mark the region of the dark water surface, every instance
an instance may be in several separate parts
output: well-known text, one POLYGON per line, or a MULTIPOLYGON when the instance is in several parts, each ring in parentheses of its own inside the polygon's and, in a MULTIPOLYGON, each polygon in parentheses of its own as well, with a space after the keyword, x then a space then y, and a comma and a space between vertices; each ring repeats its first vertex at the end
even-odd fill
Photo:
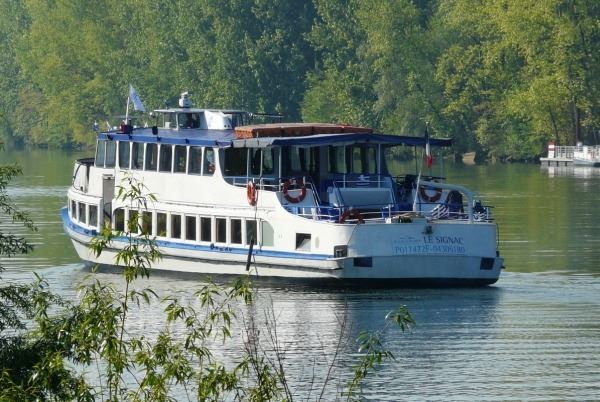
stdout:
MULTIPOLYGON (((385 344, 397 357, 370 376, 365 383, 364 394, 370 400, 471 400, 475 401, 542 400, 598 400, 600 393, 600 219, 597 211, 600 205, 600 168, 541 168, 535 165, 503 165, 469 166, 446 164, 444 173, 451 181, 475 189, 485 202, 495 206, 494 213, 500 228, 500 247, 507 268, 495 286, 477 289, 366 289, 362 290, 324 289, 295 286, 260 286, 256 309, 242 309, 244 320, 262 320, 267 310, 276 317, 278 335, 286 352, 286 364, 297 400, 316 399, 319 381, 324 375, 342 330, 340 322, 346 322, 350 329, 342 338, 352 340, 360 329, 380 330, 387 312, 405 304, 414 316, 418 326, 405 333, 390 329, 383 334, 385 344)), ((34 271, 44 276, 59 294, 75 298, 75 287, 87 274, 62 231, 58 211, 63 206, 72 171, 72 160, 88 155, 59 151, 37 150, 0 152, 0 163, 19 162, 26 173, 11 185, 10 194, 21 207, 30 211, 40 231, 29 236, 37 248, 31 255, 1 261, 7 269, 2 278, 13 280, 30 280, 34 271)), ((154 275, 146 282, 161 294, 174 293, 189 300, 202 278, 174 275, 154 275)), ((328 400, 335 398, 336 384, 345 381, 356 358, 355 349, 349 344, 340 358, 341 367, 326 395, 328 400)), ((158 306, 151 306, 137 314, 134 325, 137 331, 155 332, 158 306)), ((241 345, 235 340, 221 352, 224 360, 234 361, 241 345)), ((101 273, 102 280, 119 282, 117 273, 101 273)), ((4 230, 12 226, 3 220, 0 224, 4 230)))

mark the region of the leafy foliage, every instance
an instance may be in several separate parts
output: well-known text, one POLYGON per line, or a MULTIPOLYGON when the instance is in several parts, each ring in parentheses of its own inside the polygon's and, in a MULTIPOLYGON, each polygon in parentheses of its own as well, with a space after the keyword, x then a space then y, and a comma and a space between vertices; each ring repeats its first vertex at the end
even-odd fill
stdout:
MULTIPOLYGON (((144 229, 143 212, 154 199, 144 185, 131 176, 126 176, 117 193, 117 198, 134 211, 124 232, 112 232, 107 226, 90 247, 98 257, 119 242, 115 263, 123 267, 123 285, 107 283, 92 275, 79 287, 79 299, 73 302, 65 300, 49 292, 47 283, 40 278, 30 285, 10 284, 0 288, 0 400, 39 401, 49 400, 110 401, 172 401, 184 394, 187 400, 242 400, 246 401, 293 400, 295 395, 286 377, 285 350, 277 336, 277 320, 272 312, 267 317, 266 334, 239 315, 242 307, 252 307, 256 293, 246 277, 241 277, 228 287, 210 282, 199 287, 192 302, 184 304, 175 295, 160 296, 151 289, 138 286, 139 281, 150 276, 150 267, 161 257, 155 241, 144 229), (244 327, 244 349, 234 364, 222 364, 215 353, 233 339, 234 331, 244 327), (149 335, 132 327, 132 320, 139 312, 159 304, 163 316, 154 318, 155 331, 149 335)), ((415 322, 403 306, 386 317, 386 327, 377 333, 362 332, 357 340, 360 356, 353 378, 345 395, 349 400, 361 397, 359 387, 369 372, 393 356, 382 344, 381 337, 392 322, 404 330, 415 322)), ((32 220, 15 208, 5 194, 7 181, 20 171, 16 166, 0 170, 0 198, 4 213, 32 229, 32 220)), ((20 237, 12 243, 0 243, 0 251, 3 255, 28 252, 32 248, 20 237)), ((341 349, 340 343, 331 363, 319 399, 323 396, 341 349)))
POLYGON ((137 88, 148 109, 161 107, 183 90, 192 91, 196 105, 282 113, 290 119, 321 120, 370 126, 387 132, 420 135, 428 122, 436 136, 454 137, 457 152, 478 150, 499 158, 526 159, 539 154, 549 138, 564 143, 600 141, 600 26, 600 7, 596 0, 509 0, 501 2, 489 0, 387 0, 215 1, 176 1, 98 0, 92 5, 80 1, 0 0, 0 49, 5 56, 0 63, 0 134, 16 142, 68 146, 92 143, 89 127, 94 120, 103 121, 123 112, 129 82, 137 88))

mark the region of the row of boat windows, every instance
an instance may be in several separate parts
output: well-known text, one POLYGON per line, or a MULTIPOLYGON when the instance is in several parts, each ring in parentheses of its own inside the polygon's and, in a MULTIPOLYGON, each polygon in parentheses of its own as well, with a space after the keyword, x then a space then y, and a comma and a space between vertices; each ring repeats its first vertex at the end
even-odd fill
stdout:
POLYGON ((215 169, 215 160, 214 149, 197 146, 191 146, 149 143, 104 141, 99 139, 97 146, 95 166, 108 168, 116 167, 117 163, 119 168, 126 169, 166 172, 212 175, 215 169))
MULTIPOLYGON (((151 171, 213 175, 215 168, 215 152, 213 148, 207 147, 121 141, 110 141, 98 140, 95 165, 99 167, 112 168, 117 166, 123 169, 131 169, 151 171)), ((307 148, 295 146, 281 147, 276 151, 272 149, 244 148, 229 148, 224 151, 224 167, 226 176, 269 175, 275 173, 275 161, 281 151, 282 176, 304 173, 320 173, 321 149, 317 147, 307 148)), ((363 144, 346 146, 327 146, 327 172, 340 174, 357 173, 375 174, 378 170, 377 149, 373 146, 363 144)))
MULTIPOLYGON (((143 234, 165 238, 178 239, 199 242, 239 245, 248 245, 256 242, 260 233, 260 243, 264 246, 273 246, 274 240, 274 232, 272 226, 267 222, 260 219, 260 231, 256 220, 242 218, 206 216, 155 211, 144 211, 140 212, 126 208, 118 208, 113 213, 113 229, 117 231, 143 234)), ((71 200, 71 218, 88 226, 98 227, 98 206, 71 200)))
POLYGON ((89 226, 96 227, 98 226, 98 206, 81 202, 77 202, 72 200, 70 204, 70 211, 72 219, 89 226))
POLYGON ((321 153, 325 151, 327 173, 345 174, 352 173, 363 174, 361 173, 376 174, 378 170, 377 156, 378 154, 376 146, 357 144, 358 145, 342 146, 313 147, 287 146, 276 149, 228 148, 224 151, 225 159, 224 167, 226 176, 235 176, 246 175, 247 171, 253 175, 267 175, 273 173, 275 163, 281 151, 282 176, 289 176, 300 173, 321 173, 321 153))

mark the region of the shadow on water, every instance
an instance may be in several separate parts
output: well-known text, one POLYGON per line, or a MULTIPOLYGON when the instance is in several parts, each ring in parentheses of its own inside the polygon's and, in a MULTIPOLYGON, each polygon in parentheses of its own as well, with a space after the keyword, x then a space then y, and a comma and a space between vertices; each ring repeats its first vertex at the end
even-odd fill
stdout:
MULTIPOLYGON (((347 291, 368 292, 380 289, 417 289, 466 288, 479 288, 487 286, 476 282, 470 282, 463 280, 455 280, 441 279, 437 281, 433 280, 392 280, 388 279, 370 280, 363 279, 347 280, 320 278, 293 278, 273 277, 257 275, 253 267, 246 276, 255 286, 267 288, 278 288, 291 290, 302 289, 309 291, 347 291)), ((152 276, 167 278, 171 280, 196 281, 203 283, 208 281, 220 284, 226 284, 231 283, 237 279, 239 275, 228 275, 210 274, 152 269, 152 276)), ((89 265, 89 270, 109 274, 118 274, 123 270, 119 267, 106 265, 98 266, 89 265)))

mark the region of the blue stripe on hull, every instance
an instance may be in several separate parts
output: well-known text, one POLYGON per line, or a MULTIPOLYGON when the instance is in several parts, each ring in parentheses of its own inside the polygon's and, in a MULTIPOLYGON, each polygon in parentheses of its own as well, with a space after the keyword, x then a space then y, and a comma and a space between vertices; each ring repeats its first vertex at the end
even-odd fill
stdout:
MULTIPOLYGON (((156 244, 160 247, 195 251, 212 252, 218 254, 226 253, 229 254, 242 255, 246 256, 248 253, 248 248, 233 247, 224 245, 217 245, 213 243, 209 245, 183 243, 164 240, 156 240, 156 244)), ((309 254, 290 252, 267 250, 262 250, 258 248, 253 248, 253 255, 258 256, 310 260, 325 260, 333 258, 333 255, 317 254, 309 254)), ((87 229, 79 225, 69 218, 67 207, 61 208, 61 214, 64 226, 69 228, 75 232, 87 236, 94 237, 98 235, 98 231, 91 229, 87 229)), ((115 237, 112 241, 124 243, 129 241, 127 237, 123 236, 119 237, 115 237)))

